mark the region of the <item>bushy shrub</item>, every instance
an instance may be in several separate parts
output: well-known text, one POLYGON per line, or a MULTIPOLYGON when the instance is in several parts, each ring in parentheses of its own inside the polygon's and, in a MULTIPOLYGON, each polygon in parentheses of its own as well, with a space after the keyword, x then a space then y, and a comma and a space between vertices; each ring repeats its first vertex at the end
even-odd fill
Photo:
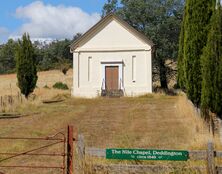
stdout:
POLYGON ((42 88, 49 89, 50 89, 47 84, 42 88))
POLYGON ((60 82, 56 82, 53 86, 53 88, 57 89, 68 90, 69 89, 67 85, 64 83, 60 82))

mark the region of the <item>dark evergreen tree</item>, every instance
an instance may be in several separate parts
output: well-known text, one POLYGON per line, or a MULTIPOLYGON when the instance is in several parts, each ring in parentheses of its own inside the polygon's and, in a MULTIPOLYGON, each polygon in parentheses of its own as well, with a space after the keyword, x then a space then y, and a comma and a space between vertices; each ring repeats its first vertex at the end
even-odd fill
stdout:
POLYGON ((203 55, 201 56, 202 74, 202 82, 201 101, 201 109, 204 116, 208 116, 208 112, 209 110, 212 106, 212 101, 213 97, 212 96, 214 91, 213 90, 213 79, 215 75, 215 69, 214 71, 215 63, 215 54, 216 54, 214 46, 214 40, 216 35, 214 34, 215 26, 214 21, 215 23, 216 17, 215 19, 216 15, 215 13, 212 17, 211 26, 212 24, 208 37, 207 45, 204 47, 203 51, 203 55))
POLYGON ((202 54, 203 47, 206 45, 207 40, 207 36, 209 29, 210 17, 211 19, 212 13, 213 1, 205 0, 187 0, 186 3, 186 7, 184 29, 184 55, 185 77, 186 81, 185 85, 187 94, 189 99, 197 106, 201 105, 200 104, 201 98, 201 87, 202 83, 201 70, 200 57, 202 54))
POLYGON ((216 21, 214 25, 216 25, 215 30, 216 36, 215 41, 215 47, 216 52, 215 63, 215 71, 216 71, 214 79, 214 84, 213 99, 213 103, 212 112, 216 113, 221 119, 222 117, 222 8, 219 2, 220 2, 219 0, 217 7, 218 7, 216 21))
POLYGON ((25 33, 22 38, 23 39, 19 41, 19 45, 17 50, 16 53, 16 66, 17 74, 18 86, 20 89, 22 94, 24 94, 27 99, 29 95, 29 94, 33 92, 36 86, 37 78, 38 80, 37 74, 35 58, 34 53, 34 49, 30 40, 30 39, 29 35, 25 33))
POLYGON ((208 37, 207 45, 204 49, 203 54, 201 58, 202 62, 202 75, 203 79, 202 84, 201 107, 205 117, 209 116, 208 112, 210 111, 215 113, 219 116, 221 117, 222 115, 222 61, 222 18, 221 7, 218 3, 218 7, 215 11, 212 17, 211 22, 211 28, 208 37))
POLYGON ((178 87, 179 87, 184 90, 185 88, 185 84, 184 67, 184 27, 185 19, 184 21, 185 17, 184 19, 185 15, 185 11, 187 10, 184 10, 184 15, 183 20, 181 24, 181 27, 179 41, 179 48, 177 62, 177 83, 178 87))

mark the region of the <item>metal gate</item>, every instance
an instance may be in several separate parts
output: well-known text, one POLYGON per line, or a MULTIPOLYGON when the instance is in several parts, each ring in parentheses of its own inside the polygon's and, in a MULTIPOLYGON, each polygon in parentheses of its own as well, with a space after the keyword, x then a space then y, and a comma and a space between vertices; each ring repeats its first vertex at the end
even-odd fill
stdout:
POLYGON ((20 141, 37 142, 42 144, 43 142, 47 144, 45 144, 34 148, 17 153, 19 152, 0 152, 0 169, 11 168, 35 169, 39 170, 44 169, 53 169, 61 171, 59 173, 65 174, 67 170, 67 174, 72 174, 72 169, 73 143, 73 128, 72 126, 68 126, 67 132, 67 139, 65 133, 61 132, 59 132, 52 136, 38 138, 26 137, 0 137, 0 142, 9 140, 15 143, 16 141, 20 141), (48 164, 40 165, 15 165, 11 164, 9 165, 1 164, 4 162, 13 159, 17 157, 22 157, 25 156, 33 156, 52 157, 56 157, 54 158, 62 157, 61 164, 59 165, 46 165, 48 164), (58 145, 59 143, 61 147, 59 151, 60 152, 51 152, 49 153, 45 152, 43 153, 38 151, 40 151, 49 148, 51 148, 56 145, 58 145))

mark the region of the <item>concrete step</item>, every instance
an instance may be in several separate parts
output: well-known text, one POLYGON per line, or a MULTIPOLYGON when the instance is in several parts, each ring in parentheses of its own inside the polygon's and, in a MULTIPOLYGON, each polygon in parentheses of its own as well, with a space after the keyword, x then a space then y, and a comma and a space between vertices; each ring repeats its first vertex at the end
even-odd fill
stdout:
POLYGON ((121 97, 125 94, 123 94, 123 90, 102 90, 101 96, 108 97, 121 97))

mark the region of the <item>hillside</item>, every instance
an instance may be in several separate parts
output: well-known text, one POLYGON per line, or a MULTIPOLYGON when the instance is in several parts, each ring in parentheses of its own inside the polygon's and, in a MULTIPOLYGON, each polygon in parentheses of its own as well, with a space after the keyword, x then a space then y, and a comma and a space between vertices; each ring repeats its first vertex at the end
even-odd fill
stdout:
MULTIPOLYGON (((110 99, 108 98, 86 99, 70 97, 70 91, 56 90, 50 88, 56 81, 64 81, 70 88, 72 81, 72 74, 70 70, 66 77, 59 71, 39 72, 38 88, 35 90, 36 98, 32 101, 26 101, 21 104, 15 106, 14 110, 26 116, 15 119, 0 119, 1 136, 40 137, 45 137, 61 131, 64 132, 67 124, 75 125, 79 133, 83 134, 86 142, 86 146, 90 147, 111 148, 109 147, 136 148, 152 148, 175 149, 205 149, 208 138, 207 128, 201 119, 195 115, 193 108, 184 96, 169 96, 162 94, 149 94, 144 96, 132 98, 127 97, 110 99), (42 104, 41 99, 49 99, 56 96, 66 98, 65 102, 50 104, 42 104), (49 89, 43 88, 45 85, 49 86, 49 89)), ((5 95, 9 94, 16 95, 18 91, 16 84, 16 75, 2 75, 0 78, 0 87, 1 95, 5 95)), ((4 141, 0 146, 0 151, 15 151, 20 152, 36 146, 33 142, 23 141, 4 141)), ((30 164, 34 163, 39 165, 47 163, 48 159, 40 159, 27 156, 16 159, 12 159, 4 164, 30 164)), ((59 163, 58 158, 55 161, 51 160, 50 163, 59 163)), ((24 170, 16 170, 16 173, 24 173, 24 170)), ((13 173, 15 170, 7 170, 13 173)))

